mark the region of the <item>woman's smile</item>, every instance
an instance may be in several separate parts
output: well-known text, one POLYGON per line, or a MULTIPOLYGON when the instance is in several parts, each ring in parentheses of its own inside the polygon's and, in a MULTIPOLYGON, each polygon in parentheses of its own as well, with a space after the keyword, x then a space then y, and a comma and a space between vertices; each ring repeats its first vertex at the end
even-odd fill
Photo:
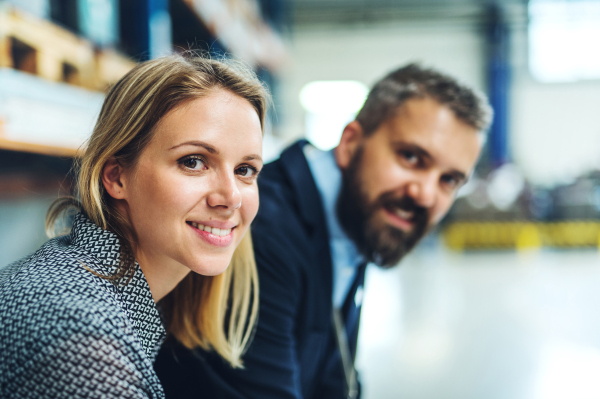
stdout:
POLYGON ((212 228, 210 226, 194 223, 196 222, 188 222, 188 226, 190 226, 195 233, 203 240, 208 243, 220 247, 227 247, 233 242, 233 238, 234 228, 222 229, 216 227, 212 228))

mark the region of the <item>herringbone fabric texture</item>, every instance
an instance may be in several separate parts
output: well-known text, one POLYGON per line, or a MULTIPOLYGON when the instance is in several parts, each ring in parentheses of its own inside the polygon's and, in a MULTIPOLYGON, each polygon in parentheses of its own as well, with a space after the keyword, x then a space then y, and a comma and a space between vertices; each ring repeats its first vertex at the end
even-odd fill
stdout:
POLYGON ((104 275, 113 273, 119 261, 119 243, 116 235, 100 228, 80 213, 75 218, 71 234, 50 240, 32 255, 0 270, 0 398, 164 398, 163 390, 151 364, 166 333, 144 276, 138 264, 132 280, 125 286, 112 283, 91 273, 84 266, 104 275))

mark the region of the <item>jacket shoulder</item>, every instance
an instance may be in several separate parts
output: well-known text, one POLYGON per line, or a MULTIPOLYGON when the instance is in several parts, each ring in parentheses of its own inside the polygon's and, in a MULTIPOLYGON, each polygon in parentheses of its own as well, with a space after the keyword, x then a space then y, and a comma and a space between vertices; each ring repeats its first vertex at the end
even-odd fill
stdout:
POLYGON ((110 315, 118 318, 118 309, 116 289, 110 282, 94 275, 85 266, 95 267, 94 260, 71 247, 67 237, 61 237, 49 241, 33 254, 2 269, 0 276, 0 315, 4 326, 18 326, 18 331, 9 332, 9 328, 1 328, 1 340, 13 339, 9 335, 20 335, 23 339, 34 338, 42 335, 54 326, 75 320, 89 320, 89 323, 105 323, 105 317, 99 315, 110 315))

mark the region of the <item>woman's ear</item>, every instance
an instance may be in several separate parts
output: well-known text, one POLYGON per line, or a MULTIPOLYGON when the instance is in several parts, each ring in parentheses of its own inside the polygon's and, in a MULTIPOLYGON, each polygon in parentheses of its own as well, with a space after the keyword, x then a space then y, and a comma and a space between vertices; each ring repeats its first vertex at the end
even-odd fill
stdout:
POLYGON ((336 160, 338 165, 341 169, 345 169, 350 163, 363 138, 363 131, 362 127, 358 121, 354 120, 345 127, 341 137, 340 142, 336 148, 335 151, 336 160))
POLYGON ((101 175, 101 179, 105 189, 109 195, 115 199, 125 199, 126 195, 124 181, 123 168, 119 162, 112 156, 104 165, 101 175))

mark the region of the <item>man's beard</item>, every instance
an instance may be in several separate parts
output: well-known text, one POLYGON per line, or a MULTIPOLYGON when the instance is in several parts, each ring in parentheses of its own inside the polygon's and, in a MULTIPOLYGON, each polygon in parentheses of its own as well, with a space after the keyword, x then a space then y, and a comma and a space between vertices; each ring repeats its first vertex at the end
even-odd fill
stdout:
POLYGON ((363 185, 361 177, 363 148, 359 147, 346 170, 342 172, 342 184, 337 203, 337 211, 338 219, 344 230, 354 242, 367 261, 372 262, 384 268, 388 268, 398 264, 404 255, 410 251, 427 232, 429 216, 427 209, 417 205, 411 197, 405 196, 397 198, 392 192, 384 193, 370 204, 367 195, 362 189, 363 185), (386 209, 392 212, 398 208, 404 211, 413 212, 411 220, 413 227, 411 231, 404 231, 386 223, 377 216, 377 212, 386 209))

